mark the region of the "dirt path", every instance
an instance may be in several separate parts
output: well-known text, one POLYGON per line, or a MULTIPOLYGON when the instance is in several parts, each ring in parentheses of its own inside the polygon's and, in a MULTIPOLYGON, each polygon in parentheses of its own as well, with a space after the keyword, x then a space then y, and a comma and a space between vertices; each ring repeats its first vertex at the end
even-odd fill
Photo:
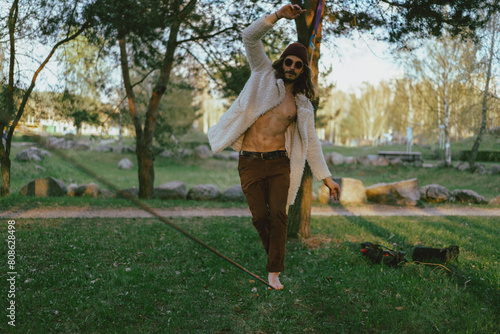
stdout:
MULTIPOLYGON (((428 208, 406 207, 400 207, 376 205, 362 205, 364 206, 343 207, 339 206, 329 207, 312 207, 312 214, 315 216, 495 216, 500 217, 500 208, 470 207, 436 207, 428 208)), ((0 213, 0 219, 35 218, 145 218, 152 217, 152 215, 142 210, 134 208, 123 208, 115 209, 76 207, 63 207, 61 208, 35 208, 24 210, 8 210, 0 213)), ((224 216, 250 217, 250 213, 248 209, 240 209, 236 208, 224 209, 212 209, 196 208, 192 209, 176 208, 171 209, 157 209, 156 211, 161 215, 165 217, 201 217, 224 216)))

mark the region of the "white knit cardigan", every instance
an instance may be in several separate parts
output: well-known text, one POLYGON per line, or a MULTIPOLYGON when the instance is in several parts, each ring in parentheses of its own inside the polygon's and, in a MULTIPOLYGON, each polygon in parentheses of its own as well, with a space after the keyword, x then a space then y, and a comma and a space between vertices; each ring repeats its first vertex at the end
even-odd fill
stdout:
MULTIPOLYGON (((285 88, 283 79, 277 79, 271 62, 265 53, 261 38, 274 26, 263 17, 253 23, 243 31, 242 36, 247 56, 251 69, 251 75, 240 94, 227 111, 223 114, 218 123, 209 129, 208 137, 212 150, 217 153, 230 146, 237 151, 241 151, 244 135, 251 125, 262 115, 281 104, 285 97, 285 88)), ((314 176, 317 181, 323 180, 331 175, 324 158, 319 140, 314 127, 314 110, 310 101, 302 94, 296 94, 295 99, 297 110, 297 120, 290 125, 285 134, 285 147, 290 159, 290 184, 287 202, 287 212, 289 205, 294 203, 297 192, 300 186, 306 159, 310 166, 314 176)))

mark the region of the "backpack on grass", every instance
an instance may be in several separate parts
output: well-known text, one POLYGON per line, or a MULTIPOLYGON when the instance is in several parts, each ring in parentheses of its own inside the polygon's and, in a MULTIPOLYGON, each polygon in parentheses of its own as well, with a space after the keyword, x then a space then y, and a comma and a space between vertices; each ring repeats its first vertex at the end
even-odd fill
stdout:
POLYGON ((372 261, 372 263, 377 264, 383 263, 383 264, 391 266, 397 266, 401 263, 408 262, 405 258, 406 252, 397 252, 386 247, 381 245, 374 244, 370 242, 365 242, 361 244, 361 253, 372 261))

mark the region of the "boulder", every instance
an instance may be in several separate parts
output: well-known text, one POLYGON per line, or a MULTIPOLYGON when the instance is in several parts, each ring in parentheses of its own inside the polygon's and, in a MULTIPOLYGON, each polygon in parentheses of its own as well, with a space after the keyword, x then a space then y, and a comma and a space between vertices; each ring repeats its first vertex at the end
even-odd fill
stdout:
POLYGON ((70 197, 74 197, 75 195, 75 189, 79 186, 75 183, 71 183, 71 184, 67 186, 67 193, 66 195, 70 197))
POLYGON ((245 202, 247 201, 245 196, 242 190, 241 185, 235 185, 223 191, 221 198, 222 201, 235 202, 245 202))
POLYGON ((93 183, 89 183, 84 185, 78 186, 74 188, 74 196, 77 197, 94 197, 92 198, 98 197, 98 196, 100 192, 100 188, 97 184, 93 183))
POLYGON ((486 204, 487 202, 485 198, 474 191, 465 189, 457 189, 453 191, 451 195, 454 197, 456 202, 459 203, 486 204))
POLYGON ((163 151, 158 155, 161 157, 166 158, 170 158, 174 156, 172 155, 174 155, 172 151, 165 150, 163 151))
POLYGON ((108 189, 103 188, 103 189, 100 190, 100 195, 101 197, 106 199, 109 198, 116 198, 116 193, 108 189))
POLYGON ((487 174, 491 175, 495 175, 500 174, 500 164, 494 164, 490 166, 487 171, 487 174))
POLYGON ((367 202, 366 189, 361 181, 353 178, 341 178, 339 183, 336 178, 335 181, 339 184, 341 188, 340 199, 340 204, 362 204, 367 202))
POLYGON ((42 160, 43 158, 47 157, 51 158, 51 154, 48 151, 42 150, 36 147, 31 147, 17 153, 14 159, 17 161, 23 161, 25 162, 30 161, 34 161, 38 162, 42 160))
POLYGON ((460 171, 466 171, 470 169, 470 166, 468 162, 458 162, 455 166, 456 169, 460 171))
POLYGON ((48 138, 46 143, 47 147, 54 149, 62 149, 64 145, 65 141, 65 139, 63 138, 52 137, 48 138))
POLYGON ((357 159, 356 158, 351 156, 348 156, 344 158, 344 162, 349 165, 355 164, 357 163, 357 159))
POLYGON ((487 174, 487 171, 484 164, 476 164, 475 167, 476 167, 474 173, 477 174, 483 175, 487 174))
POLYGON ((344 163, 345 161, 345 159, 343 155, 341 154, 336 152, 332 152, 330 155, 330 161, 335 165, 340 165, 344 163))
POLYGON ((113 150, 112 146, 106 145, 101 145, 94 148, 94 151, 99 152, 112 152, 113 150))
POLYGON ((198 158, 203 159, 207 159, 212 157, 212 152, 208 146, 206 145, 200 145, 195 148, 195 153, 198 158))
POLYGON ((324 204, 328 204, 330 201, 330 192, 329 188, 325 185, 324 184, 319 187, 318 192, 317 199, 319 203, 324 204))
POLYGON ((359 163, 364 166, 370 166, 372 162, 368 156, 358 156, 356 159, 358 163, 359 163))
POLYGON ((128 158, 124 158, 120 160, 117 166, 119 169, 123 169, 128 170, 132 169, 134 166, 133 162, 129 159, 128 158))
POLYGON ((154 188, 154 197, 162 199, 186 199, 187 193, 187 189, 185 183, 181 181, 170 181, 172 182, 165 183, 159 186, 154 188))
POLYGON ((492 199, 489 203, 491 205, 500 205, 500 195, 492 199))
POLYGON ((423 201, 431 203, 437 203, 448 202, 452 198, 451 193, 446 187, 436 184, 432 184, 424 186, 420 189, 420 197, 423 201))
POLYGON ((74 144, 74 149, 77 150, 83 150, 87 151, 90 150, 90 144, 89 144, 85 142, 80 141, 76 141, 74 144))
POLYGON ((379 156, 376 156, 376 158, 372 160, 372 165, 375 166, 388 166, 389 164, 389 160, 387 158, 379 156))
POLYGON ((40 178, 31 181, 21 188, 19 192, 20 195, 40 197, 52 197, 65 196, 67 193, 67 188, 63 182, 53 177, 47 178, 40 178))
POLYGON ((187 199, 192 200, 206 201, 217 200, 220 198, 221 194, 220 190, 214 185, 208 184, 204 184, 206 185, 198 185, 194 187, 189 190, 187 195, 187 199))
POLYGON ((396 205, 415 206, 420 198, 420 193, 418 183, 418 179, 412 179, 398 182, 388 183, 380 183, 367 188, 366 189, 366 194, 369 201, 381 204, 396 205))
POLYGON ((403 160, 398 157, 394 158, 393 158, 389 160, 389 165, 396 167, 402 166, 403 164, 403 160))

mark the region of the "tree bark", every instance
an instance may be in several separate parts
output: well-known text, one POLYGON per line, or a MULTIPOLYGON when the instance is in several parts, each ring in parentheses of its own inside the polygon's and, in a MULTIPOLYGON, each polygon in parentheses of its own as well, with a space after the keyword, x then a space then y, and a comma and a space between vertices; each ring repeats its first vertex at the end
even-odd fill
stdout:
MULTIPOLYGON (((290 206, 288 217, 288 237, 293 238, 306 238, 310 237, 310 225, 312 201, 313 197, 312 190, 312 173, 307 163, 306 164, 302 180, 294 205, 290 206)), ((293 0, 292 3, 300 5, 308 11, 295 20, 299 42, 307 47, 309 56, 313 56, 312 61, 309 65, 314 74, 314 81, 317 86, 318 80, 318 65, 320 54, 322 20, 324 13, 324 5, 322 12, 317 34, 314 43, 315 47, 314 51, 310 46, 310 41, 311 37, 314 33, 315 23, 315 16, 318 6, 319 0, 301 1, 293 0)), ((318 98, 312 102, 316 113, 319 102, 318 98)))
POLYGON ((494 51, 496 28, 496 16, 494 16, 492 26, 492 34, 490 48, 490 53, 488 63, 488 67, 487 71, 485 87, 482 104, 482 112, 480 129, 476 139, 473 145, 469 159, 470 171, 473 172, 476 170, 475 164, 477 157, 478 150, 482 140, 482 137, 486 129, 487 117, 487 109, 488 111, 487 101, 489 93, 489 86, 491 77, 493 57, 494 57, 494 51))

